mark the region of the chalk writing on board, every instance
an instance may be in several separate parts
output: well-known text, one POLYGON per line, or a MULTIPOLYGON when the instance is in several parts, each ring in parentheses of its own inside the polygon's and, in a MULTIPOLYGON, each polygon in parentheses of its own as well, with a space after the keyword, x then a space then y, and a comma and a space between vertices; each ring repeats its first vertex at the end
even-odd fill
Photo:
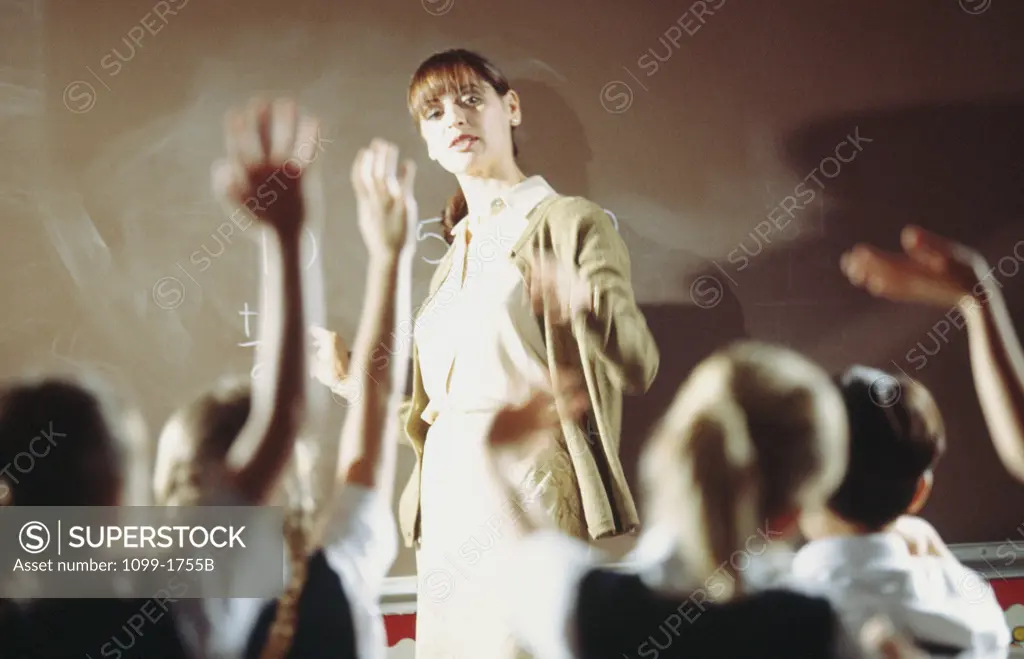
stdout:
MULTIPOLYGON (((440 263, 449 246, 443 235, 443 230, 440 217, 434 217, 419 221, 417 228, 417 242, 422 243, 426 241, 432 241, 431 252, 436 252, 440 254, 436 259, 428 255, 421 255, 422 261, 435 266, 440 263)), ((616 214, 607 209, 603 209, 611 220, 616 232, 620 232, 620 224, 616 214)), ((418 247, 422 251, 422 246, 418 247)))
MULTIPOLYGON (((305 270, 309 270, 316 262, 319 251, 316 236, 310 228, 306 226, 305 235, 309 240, 310 248, 309 252, 310 256, 309 262, 305 266, 305 270)), ((263 270, 265 274, 269 271, 269 254, 267 249, 266 236, 266 232, 261 235, 261 247, 263 270)))
MULTIPOLYGON (((252 339, 253 329, 249 318, 258 316, 259 312, 250 310, 247 301, 244 305, 243 310, 238 312, 243 319, 244 333, 247 341, 237 343, 238 347, 254 348, 260 345, 261 341, 257 339, 252 339)), ((253 379, 257 378, 263 364, 255 364, 251 370, 250 374, 253 379)))
MULTIPOLYGON (((443 235, 443 230, 440 216, 419 221, 417 228, 417 242, 421 243, 428 240, 434 240, 432 252, 436 251, 443 255, 447 251, 449 246, 443 235), (432 227, 436 224, 436 229, 428 231, 424 231, 425 227, 432 227)), ((423 261, 434 266, 442 261, 441 257, 433 259, 426 255, 422 256, 423 261)))

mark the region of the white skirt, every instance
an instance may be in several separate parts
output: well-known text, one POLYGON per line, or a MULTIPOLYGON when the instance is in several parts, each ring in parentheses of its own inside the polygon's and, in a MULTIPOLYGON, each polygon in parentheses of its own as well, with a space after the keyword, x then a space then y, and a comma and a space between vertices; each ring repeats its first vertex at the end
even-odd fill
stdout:
POLYGON ((417 552, 418 589, 416 631, 416 659, 518 659, 531 657, 517 646, 503 620, 499 619, 493 602, 502 594, 488 591, 486 572, 497 569, 498 547, 512 537, 508 530, 526 501, 532 510, 543 509, 557 528, 574 537, 587 537, 577 481, 563 441, 552 441, 550 449, 520 465, 514 475, 518 501, 496 502, 489 492, 481 439, 493 418, 493 414, 442 413, 431 426, 426 439, 421 474, 420 494, 421 516, 421 544, 417 552))

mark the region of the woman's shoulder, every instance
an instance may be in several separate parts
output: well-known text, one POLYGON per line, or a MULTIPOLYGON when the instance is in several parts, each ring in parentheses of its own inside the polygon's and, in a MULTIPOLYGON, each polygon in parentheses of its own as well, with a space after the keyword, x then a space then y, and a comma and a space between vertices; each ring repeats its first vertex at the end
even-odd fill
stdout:
POLYGON ((575 217, 587 218, 599 216, 607 216, 602 207, 588 198, 581 196, 566 195, 554 193, 544 200, 537 206, 537 210, 543 212, 548 218, 575 217))
POLYGON ((533 223, 537 230, 549 234, 555 243, 575 244, 582 236, 598 232, 616 233, 615 226, 610 217, 601 206, 586 197, 562 195, 556 193, 543 201, 536 207, 534 212, 539 214, 538 221, 533 223))

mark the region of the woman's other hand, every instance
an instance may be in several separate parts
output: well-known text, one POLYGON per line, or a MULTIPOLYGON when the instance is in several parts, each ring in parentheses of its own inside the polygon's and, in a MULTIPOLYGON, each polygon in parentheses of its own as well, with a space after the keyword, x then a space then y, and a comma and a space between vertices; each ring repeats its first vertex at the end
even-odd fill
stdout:
POLYGON ((593 290, 576 269, 566 265, 550 255, 541 255, 535 252, 531 259, 530 277, 527 283, 527 290, 534 313, 541 314, 546 307, 550 312, 553 322, 561 324, 569 321, 574 315, 591 311, 593 307, 593 290))

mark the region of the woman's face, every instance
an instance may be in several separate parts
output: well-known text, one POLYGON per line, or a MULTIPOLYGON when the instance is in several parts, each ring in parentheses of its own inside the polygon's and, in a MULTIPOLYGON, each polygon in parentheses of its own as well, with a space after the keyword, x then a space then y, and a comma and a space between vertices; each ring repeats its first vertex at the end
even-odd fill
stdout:
POLYGON ((501 98, 490 84, 480 81, 443 97, 428 105, 420 121, 420 132, 426 144, 429 156, 453 175, 485 176, 514 164, 511 127, 520 121, 519 97, 511 90, 501 98))

